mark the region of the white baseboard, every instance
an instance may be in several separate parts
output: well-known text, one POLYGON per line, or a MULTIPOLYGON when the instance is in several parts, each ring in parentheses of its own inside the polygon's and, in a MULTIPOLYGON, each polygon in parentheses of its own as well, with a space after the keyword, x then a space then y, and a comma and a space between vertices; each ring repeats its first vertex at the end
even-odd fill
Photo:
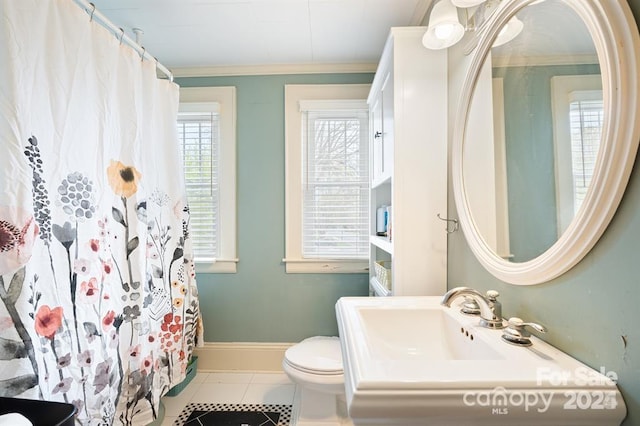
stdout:
POLYGON ((261 372, 282 372, 282 361, 286 350, 295 343, 221 343, 205 342, 203 347, 196 348, 195 353, 198 357, 198 371, 231 371, 235 370, 261 372))

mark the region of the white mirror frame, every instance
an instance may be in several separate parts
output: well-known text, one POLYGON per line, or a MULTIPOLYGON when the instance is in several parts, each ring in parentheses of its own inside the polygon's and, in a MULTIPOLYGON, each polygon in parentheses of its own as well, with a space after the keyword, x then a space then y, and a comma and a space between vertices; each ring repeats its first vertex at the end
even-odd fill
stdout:
POLYGON ((481 264, 493 275, 504 282, 519 285, 531 285, 546 282, 563 274, 579 262, 593 247, 604 232, 614 215, 621 200, 631 173, 640 140, 640 38, 637 25, 626 1, 579 0, 562 0, 582 18, 591 34, 598 54, 603 82, 603 98, 606 113, 600 150, 591 184, 581 207, 567 229, 552 246, 538 257, 522 263, 511 263, 496 255, 487 244, 475 225, 467 198, 463 174, 463 147, 465 142, 466 122, 475 86, 486 57, 498 32, 518 11, 535 0, 504 0, 490 19, 485 31, 481 34, 472 58, 462 91, 454 128, 452 151, 452 174, 454 197, 462 230, 471 249, 481 264))

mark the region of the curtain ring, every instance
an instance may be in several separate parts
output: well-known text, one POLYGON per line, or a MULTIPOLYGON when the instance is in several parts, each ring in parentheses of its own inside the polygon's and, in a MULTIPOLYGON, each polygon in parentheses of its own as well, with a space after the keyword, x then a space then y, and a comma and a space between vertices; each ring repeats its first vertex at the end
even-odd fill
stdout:
POLYGON ((125 33, 124 29, 120 27, 119 29, 121 33, 119 38, 119 42, 121 46, 123 42, 123 38, 125 33))
POLYGON ((92 22, 93 18, 96 8, 95 4, 90 2, 89 4, 91 5, 93 9, 91 10, 90 17, 90 22, 92 22))
POLYGON ((141 54, 140 52, 141 60, 142 61, 144 60, 144 56, 146 52, 146 50, 144 46, 141 46, 142 50, 141 54))

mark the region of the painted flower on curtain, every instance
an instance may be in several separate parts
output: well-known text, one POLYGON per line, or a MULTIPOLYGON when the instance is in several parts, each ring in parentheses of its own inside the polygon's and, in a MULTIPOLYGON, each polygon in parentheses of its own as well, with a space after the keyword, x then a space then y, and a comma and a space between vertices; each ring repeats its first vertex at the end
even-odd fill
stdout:
POLYGON ((62 307, 57 307, 52 309, 47 305, 41 305, 37 312, 35 320, 35 330, 37 334, 49 340, 53 341, 55 335, 62 325, 63 310, 62 307))
POLYGON ((107 173, 109 184, 116 194, 124 198, 128 198, 136 193, 138 181, 141 179, 141 175, 135 167, 131 166, 127 166, 122 163, 123 162, 111 160, 111 163, 107 170, 107 173))
MULTIPOLYGON (((52 309, 47 305, 41 305, 37 311, 35 319, 35 330, 38 335, 42 336, 44 340, 49 340, 51 351, 56 362, 56 368, 58 372, 58 381, 51 381, 53 386, 50 390, 52 394, 62 393, 66 402, 68 402, 67 393, 69 391, 74 380, 72 376, 65 376, 64 371, 70 366, 71 354, 67 353, 63 355, 59 354, 55 339, 55 335, 62 328, 63 320, 63 308, 58 306, 52 309)), ((75 405, 80 405, 80 401, 76 401, 75 405)))
MULTIPOLYGON (((186 324, 179 322, 187 314, 195 318, 189 323, 193 326, 198 315, 197 302, 193 301, 193 306, 186 307, 180 287, 185 287, 184 238, 176 233, 171 224, 177 218, 166 218, 167 211, 171 214, 170 207, 171 197, 165 192, 156 187, 145 199, 139 191, 143 176, 136 167, 112 159, 107 170, 108 181, 113 193, 119 197, 119 202, 112 207, 112 217, 120 226, 117 240, 121 246, 120 251, 125 254, 126 263, 113 260, 122 288, 122 299, 125 305, 119 315, 130 338, 125 344, 120 330, 120 352, 126 354, 127 362, 118 357, 118 364, 123 374, 118 385, 118 395, 129 395, 126 407, 120 410, 119 420, 125 423, 130 420, 138 405, 145 400, 155 410, 152 392, 154 387, 167 390, 173 380, 174 363, 179 367, 178 373, 185 372, 182 368, 184 353, 191 353, 195 344, 189 343, 194 340, 192 332, 185 329, 186 324), (171 326, 172 337, 171 344, 166 344, 163 328, 163 317, 177 318, 171 326), (159 368, 166 368, 169 377, 156 377, 159 368), (133 262, 146 264, 146 271, 135 270, 133 262), (177 291, 170 283, 180 281, 177 291), (143 310, 149 313, 143 316, 143 310), (191 340, 184 338, 191 335, 191 340)), ((114 316, 110 315, 103 319, 103 326, 108 325, 114 316)))
POLYGON ((43 160, 42 160, 37 138, 32 135, 28 140, 28 144, 25 148, 24 153, 32 170, 32 192, 34 216, 40 228, 40 238, 48 248, 51 241, 51 217, 50 202, 44 177, 43 160))
MULTIPOLYGON (((123 325, 130 328, 131 335, 147 336, 145 345, 137 345, 133 338, 127 351, 129 362, 124 368, 125 380, 120 383, 121 394, 136 395, 119 418, 124 422, 140 401, 146 398, 151 406, 151 386, 158 383, 154 376, 159 368, 167 368, 169 377, 160 379, 160 387, 167 387, 173 380, 174 364, 178 365, 178 373, 183 374, 186 367, 185 354, 191 353, 195 345, 195 326, 199 312, 195 298, 187 298, 187 280, 192 278, 185 269, 184 250, 185 234, 182 229, 181 217, 174 217, 175 206, 171 206, 171 197, 165 192, 156 187, 145 200, 138 191, 143 177, 136 167, 112 160, 107 170, 109 184, 115 195, 120 196, 120 204, 112 208, 113 219, 121 225, 122 233, 118 238, 122 245, 121 249, 126 255, 126 265, 114 265, 116 270, 120 272, 120 280, 124 294, 128 296, 128 301, 121 314, 123 325), (147 225, 143 252, 139 251, 139 236, 134 234, 130 226, 137 218, 138 223, 147 225), (145 259, 146 275, 143 281, 131 274, 134 255, 136 260, 145 259), (155 363, 149 347, 157 348, 155 363), (149 313, 148 319, 141 319, 143 309, 149 313), (177 221, 181 224, 177 228, 171 225, 177 221), (158 331, 157 324, 161 325, 158 331)), ((111 321, 112 317, 104 317, 103 326, 111 321)))
POLYGON ((79 172, 73 172, 68 175, 66 179, 63 179, 58 188, 59 193, 63 211, 69 215, 72 220, 80 220, 92 218, 95 213, 95 207, 93 204, 93 183, 90 179, 79 172))
MULTIPOLYGON (((121 231, 123 235, 115 235, 122 240, 125 264, 114 259, 123 293, 121 297, 125 305, 114 323, 118 325, 115 331, 115 336, 120 335, 120 326, 125 323, 130 329, 129 347, 133 347, 137 321, 141 315, 140 304, 142 291, 140 277, 134 277, 134 268, 132 264, 132 257, 139 245, 139 237, 131 234, 137 230, 137 218, 135 214, 135 200, 130 200, 137 192, 142 175, 134 166, 126 165, 119 161, 111 160, 106 171, 109 185, 115 194, 120 197, 121 206, 112 206, 112 216, 116 223, 122 226, 121 231), (130 206, 134 212, 130 215, 130 206)), ((146 376, 141 382, 139 375, 139 368, 130 361, 123 360, 121 353, 124 349, 130 354, 132 349, 121 348, 119 338, 117 365, 121 375, 117 385, 116 407, 125 406, 124 410, 120 409, 119 420, 126 425, 130 420, 138 403, 143 399, 147 399, 155 414, 155 406, 150 394, 149 381, 146 376), (123 395, 134 396, 133 400, 121 405, 120 401, 123 395)), ((103 326, 109 322, 108 317, 103 320, 103 326)))
POLYGON ((0 382, 0 391, 4 396, 12 392, 22 393, 37 385, 38 369, 34 348, 17 303, 22 292, 25 280, 25 266, 32 256, 33 247, 39 232, 39 228, 34 217, 22 209, 14 206, 2 206, 0 210, 0 298, 8 315, 6 328, 13 327, 20 341, 14 340, 13 336, 3 336, 0 345, 3 360, 14 358, 28 358, 33 372, 5 379, 0 382), (11 274, 7 286, 3 276, 11 274))
POLYGON ((18 208, 0 207, 0 275, 14 272, 27 263, 31 257, 33 245, 39 232, 38 226, 33 216, 26 212, 18 208))
POLYGON ((112 213, 113 219, 124 227, 124 239, 128 277, 120 276, 123 289, 127 292, 138 289, 140 285, 140 281, 134 281, 133 272, 130 258, 133 252, 138 248, 139 242, 139 236, 130 237, 130 232, 132 228, 135 230, 135 226, 130 226, 129 209, 129 197, 133 196, 137 191, 138 187, 138 183, 142 176, 138 170, 132 166, 126 166, 122 162, 111 160, 109 167, 107 169, 108 182, 115 194, 119 196, 123 205, 121 210, 119 206, 112 207, 112 213))

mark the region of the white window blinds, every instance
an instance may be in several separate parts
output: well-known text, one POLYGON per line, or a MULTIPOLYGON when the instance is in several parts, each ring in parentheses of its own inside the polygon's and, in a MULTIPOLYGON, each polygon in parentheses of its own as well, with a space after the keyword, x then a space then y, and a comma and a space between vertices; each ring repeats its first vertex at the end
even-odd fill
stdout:
POLYGON ((219 196, 218 164, 220 139, 219 124, 219 115, 214 105, 209 104, 209 111, 191 112, 182 112, 178 114, 178 135, 182 148, 186 189, 190 212, 191 235, 196 260, 212 260, 218 256, 219 196))
POLYGON ((574 189, 574 208, 576 213, 586 195, 587 190, 591 181, 600 144, 604 115, 601 91, 583 91, 571 93, 574 99, 570 103, 570 125, 573 179, 574 189), (594 93, 600 99, 589 99, 594 97, 594 93))
POLYGON ((369 204, 368 167, 368 116, 366 105, 354 109, 354 105, 362 105, 353 101, 301 102, 301 109, 303 113, 304 142, 303 153, 303 219, 302 254, 304 258, 349 259, 366 259, 368 255, 368 208, 369 204))

